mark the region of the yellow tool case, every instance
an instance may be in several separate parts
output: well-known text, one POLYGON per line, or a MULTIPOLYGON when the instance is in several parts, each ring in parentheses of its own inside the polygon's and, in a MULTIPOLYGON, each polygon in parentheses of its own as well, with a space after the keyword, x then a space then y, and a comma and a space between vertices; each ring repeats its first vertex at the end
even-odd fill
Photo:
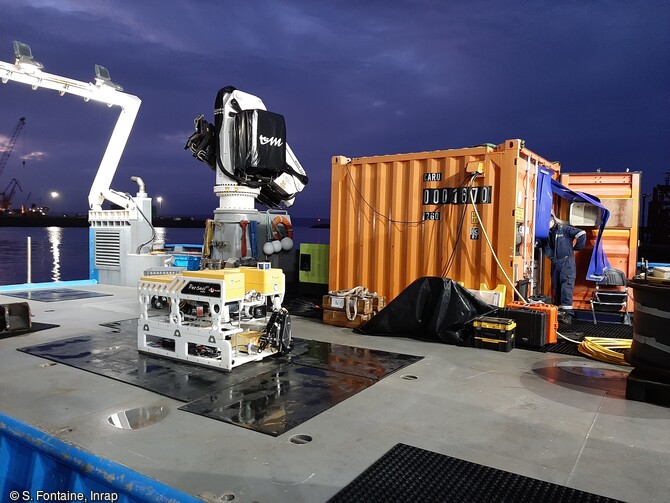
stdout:
POLYGON ((514 320, 506 318, 488 317, 484 316, 479 318, 473 322, 475 347, 479 348, 492 349, 497 351, 508 352, 514 348, 516 324, 514 320))

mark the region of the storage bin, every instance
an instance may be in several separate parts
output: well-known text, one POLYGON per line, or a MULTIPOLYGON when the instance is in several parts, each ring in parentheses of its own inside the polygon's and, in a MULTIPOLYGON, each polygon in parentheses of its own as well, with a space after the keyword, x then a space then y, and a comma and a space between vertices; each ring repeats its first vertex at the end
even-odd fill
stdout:
POLYGON ((195 271, 200 269, 200 263, 201 257, 198 255, 173 255, 174 259, 173 266, 176 267, 184 267, 190 271, 195 271))
POLYGON ((492 317, 481 317, 473 322, 473 326, 475 334, 474 339, 474 343, 475 347, 480 348, 491 349, 496 351, 509 352, 515 347, 515 331, 516 323, 511 319, 492 317))

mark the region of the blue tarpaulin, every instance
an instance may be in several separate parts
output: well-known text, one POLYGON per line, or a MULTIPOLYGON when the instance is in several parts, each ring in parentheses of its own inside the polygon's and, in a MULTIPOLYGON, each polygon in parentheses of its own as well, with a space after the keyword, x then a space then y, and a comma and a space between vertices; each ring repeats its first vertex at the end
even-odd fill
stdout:
POLYGON ((549 218, 551 213, 553 194, 572 202, 576 201, 589 203, 599 208, 601 212, 601 219, 599 229, 587 272, 586 279, 591 281, 600 282, 604 277, 604 271, 611 268, 602 246, 602 236, 606 224, 609 218, 610 212, 602 205, 597 197, 581 192, 574 191, 551 178, 552 172, 545 168, 540 168, 538 176, 538 197, 536 213, 536 238, 541 239, 546 239, 549 231, 549 218))
POLYGON ((535 235, 536 239, 544 239, 548 238, 549 232, 549 224, 553 203, 553 195, 551 181, 552 172, 545 168, 540 167, 538 177, 538 191, 535 221, 535 235))

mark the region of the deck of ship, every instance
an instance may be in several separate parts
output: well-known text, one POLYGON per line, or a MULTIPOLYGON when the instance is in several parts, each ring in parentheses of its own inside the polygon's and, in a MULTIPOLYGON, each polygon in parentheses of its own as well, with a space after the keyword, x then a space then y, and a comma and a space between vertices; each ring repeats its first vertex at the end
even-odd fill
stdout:
MULTIPOLYGON (((187 493, 212 501, 263 502, 321 502, 329 499, 396 444, 400 442, 488 466, 630 502, 668 501, 670 485, 666 467, 670 466, 670 408, 624 399, 626 369, 577 357, 515 349, 508 353, 409 340, 355 335, 351 330, 324 325, 315 319, 293 317, 293 336, 302 338, 425 357, 382 380, 285 433, 275 437, 178 410, 184 403, 128 384, 17 351, 23 347, 84 335, 110 336, 106 323, 138 317, 136 289, 101 285, 77 287, 111 296, 56 302, 30 301, 34 321, 59 325, 50 329, 0 340, 0 410, 95 454, 115 461, 187 493), (115 429, 107 417, 123 410, 154 406, 165 406, 169 412, 159 423, 136 430, 115 429), (297 445, 288 440, 295 434, 310 435, 312 442, 297 445), (416 379, 402 378, 411 373, 416 379)), ((0 294, 0 305, 19 300, 0 294)))

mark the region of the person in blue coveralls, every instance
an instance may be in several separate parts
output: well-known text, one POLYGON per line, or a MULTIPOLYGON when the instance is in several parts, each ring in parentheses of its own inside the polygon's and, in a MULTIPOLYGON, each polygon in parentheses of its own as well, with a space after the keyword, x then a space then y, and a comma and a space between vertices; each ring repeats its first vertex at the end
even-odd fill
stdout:
POLYGON ((570 226, 558 219, 552 211, 548 238, 544 241, 543 248, 546 255, 551 261, 551 274, 554 302, 559 308, 559 322, 570 323, 574 315, 573 306, 573 290, 576 277, 576 266, 574 252, 583 249, 586 243, 586 231, 570 226))

